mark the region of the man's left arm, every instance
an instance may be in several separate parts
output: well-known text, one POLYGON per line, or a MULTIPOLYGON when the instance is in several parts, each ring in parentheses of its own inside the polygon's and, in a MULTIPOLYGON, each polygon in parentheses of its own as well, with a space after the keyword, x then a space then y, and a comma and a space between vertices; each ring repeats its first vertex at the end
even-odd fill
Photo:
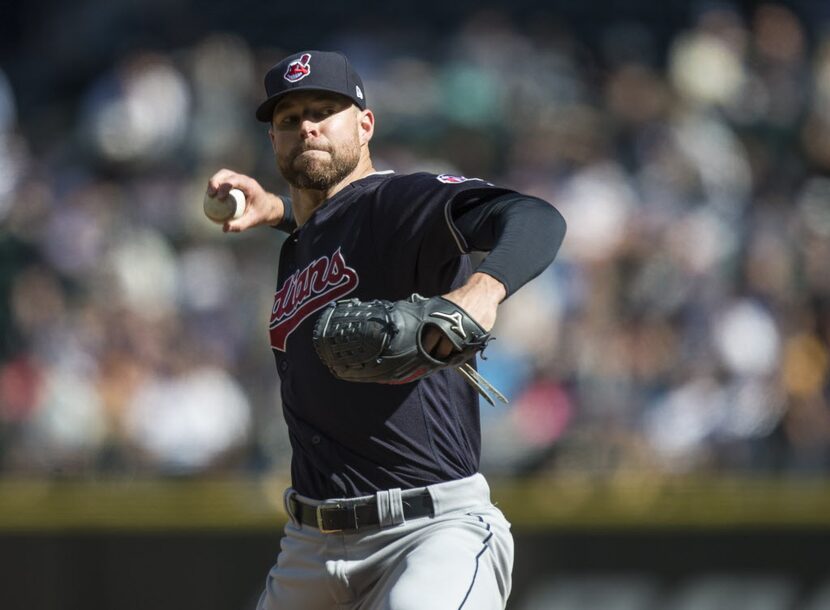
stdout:
MULTIPOLYGON (((502 301, 540 273, 553 261, 564 238, 566 227, 565 220, 553 206, 540 199, 510 192, 488 201, 473 199, 453 203, 452 214, 454 224, 465 241, 468 251, 490 252, 464 285, 442 296, 462 307, 486 330, 491 330, 496 320, 497 307, 502 301)), ((426 350, 442 360, 452 351, 452 344, 434 329, 429 329, 423 339, 426 350)))

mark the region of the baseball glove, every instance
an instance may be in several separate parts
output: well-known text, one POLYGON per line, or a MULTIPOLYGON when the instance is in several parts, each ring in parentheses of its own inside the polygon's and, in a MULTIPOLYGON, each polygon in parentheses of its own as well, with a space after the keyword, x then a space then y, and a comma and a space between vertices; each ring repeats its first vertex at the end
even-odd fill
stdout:
POLYGON ((492 391, 502 402, 507 400, 466 362, 483 350, 492 337, 469 314, 456 304, 439 296, 426 298, 414 293, 409 299, 393 302, 382 300, 361 301, 357 299, 347 299, 330 303, 318 318, 313 331, 313 344, 320 358, 337 378, 349 381, 400 384, 411 382, 445 368, 454 368, 493 405, 487 390, 492 391), (436 326, 452 343, 454 350, 445 360, 436 359, 425 350, 422 341, 423 332, 428 325, 436 326))

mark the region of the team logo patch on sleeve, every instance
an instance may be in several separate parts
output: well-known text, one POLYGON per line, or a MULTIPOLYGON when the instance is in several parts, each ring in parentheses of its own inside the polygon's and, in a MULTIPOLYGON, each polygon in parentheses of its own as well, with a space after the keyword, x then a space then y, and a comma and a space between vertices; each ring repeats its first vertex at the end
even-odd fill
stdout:
POLYGON ((437 176, 437 180, 443 183, 448 184, 457 184, 469 181, 483 181, 479 178, 468 178, 463 176, 448 174, 442 174, 437 176))
POLYGON ((290 82, 296 82, 303 79, 310 74, 311 68, 309 62, 312 55, 307 53, 302 55, 300 59, 290 63, 287 68, 284 78, 290 82))

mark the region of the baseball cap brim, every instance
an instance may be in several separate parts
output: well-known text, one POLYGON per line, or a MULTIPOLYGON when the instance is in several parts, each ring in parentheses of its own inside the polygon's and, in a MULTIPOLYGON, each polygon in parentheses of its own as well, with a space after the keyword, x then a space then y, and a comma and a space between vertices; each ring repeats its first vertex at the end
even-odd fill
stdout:
POLYGON ((296 87, 276 94, 268 98, 260 104, 256 111, 256 117, 259 121, 269 123, 272 121, 273 113, 276 106, 281 99, 293 93, 315 91, 332 93, 349 99, 360 108, 364 107, 362 101, 355 97, 346 95, 342 91, 324 87, 308 86, 296 87))

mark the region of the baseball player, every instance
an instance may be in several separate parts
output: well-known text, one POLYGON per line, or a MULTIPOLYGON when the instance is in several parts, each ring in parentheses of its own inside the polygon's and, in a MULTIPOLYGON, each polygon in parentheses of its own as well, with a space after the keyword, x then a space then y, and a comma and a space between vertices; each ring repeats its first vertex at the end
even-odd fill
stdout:
POLYGON ((269 194, 252 178, 223 168, 209 180, 208 195, 222 198, 234 187, 246 194, 245 213, 224 225, 224 231, 236 232, 267 224, 290 233, 281 250, 270 332, 292 450, 292 485, 284 494, 288 516, 277 564, 269 571, 259 610, 388 609, 392 610, 503 609, 510 592, 513 546, 509 523, 490 500, 488 484, 478 471, 480 451, 479 392, 486 394, 487 382, 475 378, 474 360, 462 366, 447 365, 462 350, 486 346, 499 303, 551 263, 565 234, 565 222, 549 203, 470 177, 418 173, 407 175, 374 171, 369 148, 375 124, 361 79, 343 54, 310 50, 295 54, 275 65, 265 76, 266 98, 255 116, 269 126, 269 136, 280 172, 290 185, 290 197, 269 194), (384 350, 359 363, 344 362, 379 337, 384 350), (340 351, 347 335, 366 331, 361 320, 376 321, 373 337, 351 337, 340 351), (474 250, 489 253, 475 270, 468 254, 474 250), (390 356, 388 348, 396 340, 406 348, 390 356), (419 357, 419 366, 400 367, 397 363, 419 357), (370 305, 375 313, 360 313, 370 305))

